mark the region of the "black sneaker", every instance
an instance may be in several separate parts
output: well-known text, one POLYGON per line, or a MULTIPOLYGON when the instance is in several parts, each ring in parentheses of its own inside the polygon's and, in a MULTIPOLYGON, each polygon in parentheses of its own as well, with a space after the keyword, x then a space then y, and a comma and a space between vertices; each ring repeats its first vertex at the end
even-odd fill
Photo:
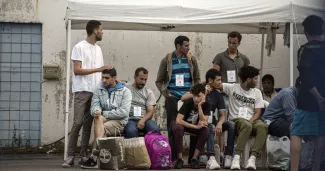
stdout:
POLYGON ((86 169, 98 169, 97 161, 97 157, 92 155, 91 155, 87 161, 82 165, 81 164, 81 168, 86 169))
POLYGON ((81 165, 82 165, 89 159, 85 156, 81 156, 80 160, 78 164, 81 165))
POLYGON ((191 162, 190 166, 191 164, 191 169, 200 169, 200 163, 197 159, 193 158, 192 157, 191 162))
POLYGON ((176 169, 182 169, 183 167, 183 163, 184 163, 183 159, 177 159, 174 167, 176 169))
POLYGON ((93 155, 98 157, 100 152, 99 150, 95 149, 93 149, 92 152, 93 155))
POLYGON ((62 165, 63 168, 73 167, 74 165, 74 158, 76 157, 72 156, 69 156, 62 165))

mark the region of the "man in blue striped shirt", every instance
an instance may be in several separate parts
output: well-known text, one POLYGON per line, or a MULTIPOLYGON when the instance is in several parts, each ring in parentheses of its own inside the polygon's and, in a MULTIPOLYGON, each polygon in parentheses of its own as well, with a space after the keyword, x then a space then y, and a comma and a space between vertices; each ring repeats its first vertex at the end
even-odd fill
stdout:
POLYGON ((165 103, 165 107, 167 115, 167 128, 170 128, 171 121, 175 120, 178 113, 177 110, 177 106, 178 102, 183 95, 190 90, 191 86, 195 84, 200 82, 200 75, 199 71, 198 64, 195 57, 194 58, 190 52, 189 54, 189 38, 185 36, 178 36, 174 42, 176 50, 171 53, 167 54, 162 60, 160 64, 157 76, 156 83, 157 88, 159 89, 162 95, 166 98, 165 103))

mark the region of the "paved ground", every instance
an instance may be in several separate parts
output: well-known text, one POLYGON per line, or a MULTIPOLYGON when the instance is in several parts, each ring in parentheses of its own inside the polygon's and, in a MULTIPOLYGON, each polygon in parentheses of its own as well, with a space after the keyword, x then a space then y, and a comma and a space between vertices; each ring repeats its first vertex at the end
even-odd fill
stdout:
MULTIPOLYGON (((72 168, 64 169, 66 168, 61 168, 61 165, 63 161, 63 157, 62 156, 54 155, 45 155, 41 154, 39 155, 1 155, 0 158, 0 170, 3 171, 46 171, 74 171, 72 170, 87 171, 83 169, 82 169, 78 166, 76 166, 72 168)), ((181 169, 183 170, 194 171, 191 169, 181 169)), ((203 168, 199 170, 207 170, 203 168)))

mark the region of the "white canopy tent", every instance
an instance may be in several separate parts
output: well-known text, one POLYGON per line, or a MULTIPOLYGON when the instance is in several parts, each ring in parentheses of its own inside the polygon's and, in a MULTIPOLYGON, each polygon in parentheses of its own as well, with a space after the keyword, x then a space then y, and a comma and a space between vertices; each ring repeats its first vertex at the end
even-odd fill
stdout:
POLYGON ((128 30, 151 31, 193 32, 227 33, 230 31, 236 30, 242 33, 253 34, 262 34, 261 59, 261 68, 263 68, 264 40, 264 36, 266 29, 270 28, 272 23, 280 23, 276 33, 283 33, 285 23, 290 23, 290 84, 293 85, 293 33, 304 33, 300 23, 309 15, 315 14, 324 18, 325 10, 325 1, 319 0, 231 0, 224 1, 208 0, 143 0, 139 1, 129 0, 68 0, 68 6, 66 19, 67 23, 67 32, 66 85, 66 105, 65 113, 66 117, 65 128, 65 153, 64 158, 67 158, 68 131, 70 70, 71 30, 84 30, 87 22, 90 20, 100 20, 105 30, 128 30))

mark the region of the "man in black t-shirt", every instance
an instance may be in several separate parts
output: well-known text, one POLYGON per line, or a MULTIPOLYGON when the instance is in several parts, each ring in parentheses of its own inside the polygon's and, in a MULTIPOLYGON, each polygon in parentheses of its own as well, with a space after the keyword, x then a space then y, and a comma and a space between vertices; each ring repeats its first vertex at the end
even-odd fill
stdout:
POLYGON ((171 125, 172 126, 172 130, 174 137, 174 142, 175 148, 177 155, 177 160, 175 165, 175 169, 182 169, 183 167, 182 150, 183 152, 183 140, 184 132, 188 132, 194 134, 198 137, 194 154, 191 160, 191 169, 199 169, 200 167, 198 158, 199 154, 203 149, 208 137, 208 127, 207 129, 208 121, 208 117, 210 114, 210 105, 206 101, 205 90, 205 86, 202 84, 195 84, 191 89, 191 93, 193 94, 193 98, 188 98, 190 99, 185 100, 177 115, 176 121, 173 121, 171 125))
MULTIPOLYGON (((221 79, 221 74, 218 70, 214 69, 210 69, 205 75, 206 83, 206 100, 210 105, 210 113, 208 121, 208 127, 209 131, 207 144, 208 160, 206 168, 212 170, 221 168, 218 162, 215 158, 214 143, 214 139, 215 135, 222 136, 223 131, 228 131, 227 142, 227 148, 225 153, 226 157, 224 168, 230 168, 232 160, 232 156, 234 151, 235 131, 235 123, 231 121, 226 121, 226 109, 224 100, 222 95, 216 88, 222 84, 221 79), (217 117, 218 122, 216 118, 215 113, 219 113, 217 117)), ((187 99, 192 97, 192 94, 189 92, 182 96, 184 97, 180 100, 184 101, 187 99)), ((223 143, 221 143, 219 148, 223 148, 223 143)))

